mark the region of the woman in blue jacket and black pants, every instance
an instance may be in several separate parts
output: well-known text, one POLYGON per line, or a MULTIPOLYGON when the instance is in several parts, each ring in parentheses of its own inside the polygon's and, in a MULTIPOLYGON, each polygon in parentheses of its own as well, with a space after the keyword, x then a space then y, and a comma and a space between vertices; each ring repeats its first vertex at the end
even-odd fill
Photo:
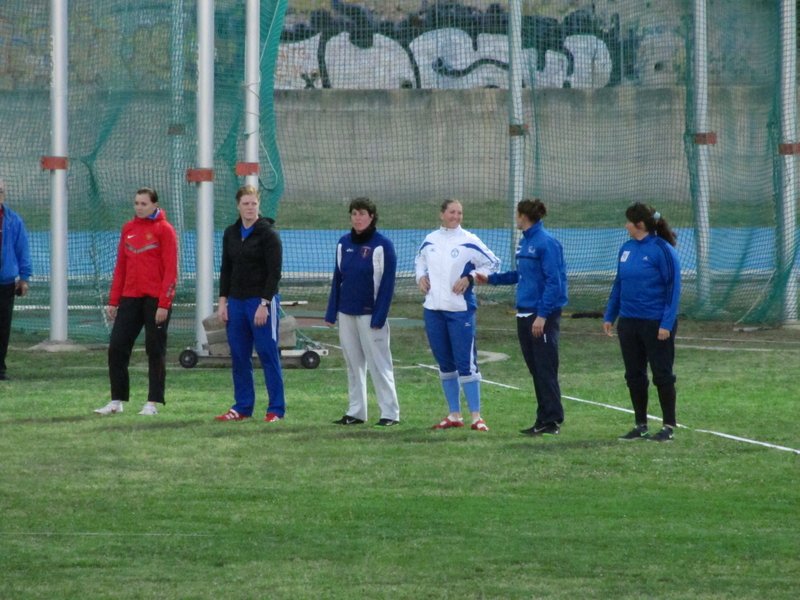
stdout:
POLYGON ((527 435, 557 435, 564 420, 564 413, 558 379, 559 357, 558 348, 562 307, 568 303, 566 267, 561 244, 545 230, 541 221, 547 214, 545 205, 538 199, 525 199, 518 203, 516 217, 517 228, 524 232, 516 250, 516 270, 487 276, 478 274, 475 282, 496 285, 517 285, 516 299, 518 336, 523 356, 533 379, 538 408, 536 421, 533 426, 520 432, 527 435))
POLYGON ((604 316, 604 332, 611 337, 614 321, 619 317, 617 328, 625 369, 625 377, 635 413, 635 428, 618 439, 625 440, 649 439, 655 441, 668 441, 673 439, 676 426, 676 378, 673 372, 678 305, 681 291, 681 272, 676 249, 676 236, 667 223, 653 208, 642 203, 637 203, 627 208, 625 228, 632 239, 622 246, 618 255, 617 272, 604 316), (663 428, 653 436, 649 434, 647 413, 649 380, 647 370, 649 362, 653 381, 657 389, 663 416, 663 428))

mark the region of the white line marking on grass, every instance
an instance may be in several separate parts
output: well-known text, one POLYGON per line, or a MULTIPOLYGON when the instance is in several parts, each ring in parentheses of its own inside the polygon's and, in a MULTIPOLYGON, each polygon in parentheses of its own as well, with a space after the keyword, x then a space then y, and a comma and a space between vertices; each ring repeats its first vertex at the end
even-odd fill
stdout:
MULTIPOLYGON (((795 449, 758 441, 713 431, 701 429, 694 429, 677 423, 677 427, 692 431, 700 432, 718 436, 725 438, 743 442, 795 453, 800 455, 800 450, 795 449)), ((563 395, 561 397, 575 401, 599 406, 629 413, 633 413, 633 410, 569 396, 563 395)), ((649 414, 648 418, 661 421, 663 419, 649 414)))
POLYGON ((96 536, 134 537, 215 537, 210 533, 104 533, 84 532, 62 533, 54 531, 37 533, 33 532, 17 531, 0 531, 0 535, 42 535, 51 536, 55 535, 96 536))
POLYGON ((764 446, 766 447, 800 454, 800 450, 795 449, 758 441, 713 431, 700 429, 695 429, 694 431, 706 433, 737 441, 749 443, 764 446))
MULTIPOLYGON (((675 348, 684 349, 712 350, 719 351, 734 351, 739 352, 739 351, 762 352, 771 352, 775 350, 771 348, 742 348, 703 346, 693 345, 675 344, 675 348)), ((783 349, 784 353, 788 349, 783 349)))
MULTIPOLYGON (((480 381, 490 384, 505 388, 519 391, 520 388, 484 379, 480 381)), ((420 362, 417 366, 434 370, 439 371, 438 366, 421 364, 420 362)))
MULTIPOLYGON (((774 449, 800 454, 800 450, 741 437, 714 431, 701 429, 694 429, 677 423, 678 428, 714 435, 728 439, 762 446, 774 449)), ((570 396, 562 395, 562 398, 632 414, 635 412, 630 409, 570 396)), ((521 389, 516 387, 483 379, 481 382, 519 391, 521 389)), ((438 370, 437 366, 418 364, 419 367, 438 370)), ((648 418, 659 421, 664 421, 659 417, 648 414, 648 418)))

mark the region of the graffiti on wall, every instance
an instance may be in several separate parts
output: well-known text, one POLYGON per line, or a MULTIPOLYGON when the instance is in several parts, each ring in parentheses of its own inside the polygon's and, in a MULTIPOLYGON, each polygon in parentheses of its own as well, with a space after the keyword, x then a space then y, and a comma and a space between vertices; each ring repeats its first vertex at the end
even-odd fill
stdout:
MULTIPOLYGON (((437 4, 410 15, 400 22, 376 20, 367 8, 332 0, 332 9, 312 11, 307 23, 297 22, 282 32, 275 77, 275 89, 306 89, 310 88, 363 89, 434 88, 440 89, 507 88, 509 62, 508 39, 508 13, 499 5, 491 5, 484 11, 457 3, 437 4)), ((633 31, 621 32, 617 14, 608 27, 587 10, 576 10, 561 21, 539 16, 525 16, 522 23, 523 85, 527 87, 570 87, 588 89, 619 85, 624 79, 632 79, 638 40, 633 31)))

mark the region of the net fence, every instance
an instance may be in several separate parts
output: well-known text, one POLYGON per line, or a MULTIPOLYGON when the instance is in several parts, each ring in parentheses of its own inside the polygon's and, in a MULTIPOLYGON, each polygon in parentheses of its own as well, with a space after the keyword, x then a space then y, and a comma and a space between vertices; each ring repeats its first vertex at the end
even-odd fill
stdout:
MULTIPOLYGON (((540 197, 549 209, 544 225, 563 243, 567 259, 571 312, 602 312, 615 273, 617 248, 625 241, 624 210, 636 200, 653 205, 676 230, 684 284, 681 312, 692 317, 768 322, 783 321, 785 288, 794 275, 779 262, 779 231, 797 226, 781 222, 779 105, 779 2, 708 3, 708 132, 698 132, 694 107, 699 94, 692 60, 697 47, 691 1, 522 1, 522 99, 524 110, 524 197, 540 197), (698 189, 708 187, 708 231, 699 228, 698 189), (709 297, 699 294, 698 255, 708 258, 709 297), (716 144, 698 144, 697 133, 715 133, 716 144), (708 152, 707 169, 697 169, 701 146, 708 152)), ((475 233, 512 269, 516 236, 510 187, 508 2, 379 1, 262 0, 261 176, 262 214, 276 218, 284 244, 283 298, 325 298, 332 271, 335 242, 349 227, 347 203, 356 196, 369 196, 378 206, 380 226, 398 250, 398 297, 419 298, 412 278, 415 251, 427 232, 439 225, 439 206, 445 198, 458 198, 464 206, 464 227, 475 233)), ((190 0, 69 0, 69 334, 72 339, 107 340, 108 328, 103 318, 121 225, 132 216, 133 193, 142 186, 154 187, 181 240, 180 283, 171 334, 193 342, 193 308, 195 294, 196 188, 184 178, 195 159, 196 3, 190 0)), ((31 293, 18 303, 14 326, 48 335, 50 181, 38 162, 49 150, 49 1, 5 0, 0 5, 0 173, 6 184, 6 203, 22 215, 30 232, 35 274, 31 293)), ((236 219, 234 192, 244 181, 234 173, 244 149, 244 1, 217 0, 215 18, 215 264, 218 269, 220 232, 236 219)), ((484 300, 512 303, 513 288, 480 288, 484 300)))

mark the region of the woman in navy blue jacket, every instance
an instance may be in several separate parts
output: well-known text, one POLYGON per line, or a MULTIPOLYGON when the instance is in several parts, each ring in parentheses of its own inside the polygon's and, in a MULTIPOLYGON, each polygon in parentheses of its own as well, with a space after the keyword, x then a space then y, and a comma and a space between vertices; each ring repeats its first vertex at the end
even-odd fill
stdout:
POLYGON ((516 218, 517 228, 524 233, 516 249, 516 270, 487 276, 479 274, 475 278, 477 283, 488 283, 492 285, 517 285, 516 298, 518 338, 525 361, 533 379, 538 408, 536 421, 533 426, 519 433, 530 435, 558 435, 564 414, 558 377, 559 359, 558 347, 562 307, 568 303, 566 267, 561 244, 545 230, 541 221, 547 214, 545 205, 538 199, 525 199, 518 204, 516 218))
POLYGON ((604 332, 611 337, 614 321, 619 317, 617 328, 625 369, 625 377, 635 413, 635 428, 618 439, 627 440, 648 439, 656 441, 668 441, 674 439, 676 398, 674 366, 674 343, 677 327, 677 314, 681 288, 680 266, 675 248, 676 236, 667 223, 653 208, 642 203, 636 203, 626 210, 626 229, 632 239, 623 244, 619 252, 617 272, 604 316, 604 332), (649 433, 647 415, 649 382, 647 368, 649 362, 653 381, 657 389, 663 416, 663 428, 651 437, 649 433))
POLYGON ((376 230, 378 214, 374 203, 367 198, 356 198, 350 203, 349 210, 352 230, 338 241, 334 273, 325 320, 330 328, 338 319, 340 340, 347 368, 349 393, 349 406, 345 415, 333 423, 344 425, 363 424, 367 419, 367 369, 371 375, 382 417, 374 427, 384 428, 399 424, 399 409, 393 373, 389 326, 387 320, 395 285, 396 255, 392 242, 376 230))

